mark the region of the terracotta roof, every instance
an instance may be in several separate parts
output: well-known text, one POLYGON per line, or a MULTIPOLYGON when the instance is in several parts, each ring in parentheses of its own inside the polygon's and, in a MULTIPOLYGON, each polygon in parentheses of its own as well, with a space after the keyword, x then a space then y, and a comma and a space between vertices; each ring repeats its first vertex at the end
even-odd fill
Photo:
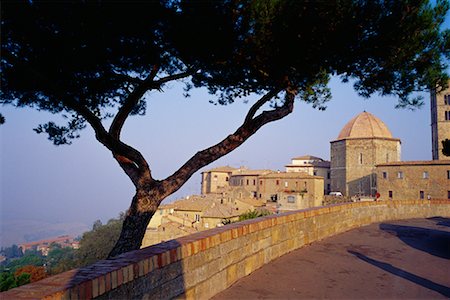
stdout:
POLYGON ((323 161, 323 159, 322 158, 310 155, 303 155, 305 156, 301 156, 293 158, 291 159, 293 160, 316 160, 323 161))
POLYGON ((290 178, 309 179, 323 179, 323 177, 310 175, 304 172, 275 172, 268 174, 259 177, 265 179, 290 178))
POLYGON ((320 167, 329 168, 330 166, 330 162, 328 161, 316 161, 316 162, 304 164, 289 164, 284 167, 320 167))
POLYGON ((387 126, 380 119, 368 112, 364 111, 353 118, 345 125, 339 134, 337 140, 347 139, 352 138, 387 138, 391 139, 393 138, 391 133, 387 126))
POLYGON ((206 171, 201 173, 216 172, 227 172, 225 173, 236 171, 234 170, 238 170, 238 169, 233 167, 227 166, 220 166, 222 167, 217 167, 206 171))
POLYGON ((182 224, 172 221, 170 221, 160 225, 158 228, 159 232, 160 230, 161 232, 163 227, 167 229, 167 228, 171 228, 178 229, 178 230, 186 232, 187 234, 191 234, 197 232, 198 230, 192 227, 186 226, 182 226, 182 224))
POLYGON ((428 161, 406 161, 392 162, 375 165, 378 167, 389 166, 407 166, 412 165, 410 166, 417 165, 450 165, 450 160, 430 160, 428 161))
POLYGON ((234 171, 232 175, 233 176, 237 176, 241 175, 246 176, 258 176, 272 172, 274 171, 266 169, 264 170, 255 170, 243 169, 239 169, 235 171, 234 171))
POLYGON ((174 202, 173 203, 173 208, 177 210, 196 211, 202 211, 212 204, 211 200, 203 198, 204 197, 194 196, 189 196, 189 198, 185 199, 178 200, 174 202))
POLYGON ((223 204, 216 204, 204 210, 202 217, 217 218, 228 218, 238 216, 240 215, 239 211, 238 211, 234 209, 230 206, 223 204))
POLYGON ((264 204, 266 203, 259 200, 252 198, 243 198, 241 199, 237 199, 234 201, 240 201, 253 206, 258 207, 266 205, 264 204))

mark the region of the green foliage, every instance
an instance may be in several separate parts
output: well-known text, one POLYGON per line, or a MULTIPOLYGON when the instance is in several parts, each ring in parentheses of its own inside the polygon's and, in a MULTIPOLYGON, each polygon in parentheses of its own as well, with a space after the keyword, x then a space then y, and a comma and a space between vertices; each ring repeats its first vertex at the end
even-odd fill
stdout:
POLYGON ((264 216, 266 216, 271 214, 269 211, 265 210, 261 211, 253 210, 254 211, 249 211, 239 216, 239 221, 243 221, 245 220, 252 219, 264 216))
POLYGON ((41 256, 40 256, 33 254, 27 254, 22 257, 17 259, 12 260, 4 267, 9 269, 13 272, 14 272, 19 268, 23 267, 27 265, 39 266, 43 266, 45 262, 45 259, 41 256))
POLYGON ((94 230, 84 233, 80 241, 80 247, 77 252, 78 264, 81 266, 87 265, 106 258, 118 240, 122 227, 124 215, 122 213, 119 219, 110 219, 104 226, 98 221, 94 222, 93 229, 94 230))
POLYGON ((443 148, 442 151, 443 155, 448 156, 450 156, 450 139, 446 139, 441 141, 442 143, 443 148))
POLYGON ((0 275, 0 292, 1 292, 20 286, 25 284, 30 283, 30 279, 31 275, 27 273, 23 273, 18 276, 17 277, 13 274, 9 272, 1 272, 0 275))
MULTIPOLYGON (((24 1, 6 1, 2 7, 2 82, 1 101, 20 107, 28 106, 54 113, 64 112, 68 122, 61 126, 52 122, 39 126, 35 131, 47 133, 54 144, 64 144, 79 136, 78 132, 84 128, 86 120, 70 108, 74 103, 82 105, 101 118, 111 117, 111 107, 122 104, 128 96, 152 71, 152 67, 158 65, 158 76, 174 74, 191 69, 196 70, 187 84, 187 90, 193 87, 206 87, 211 93, 219 96, 216 103, 227 104, 239 98, 285 86, 287 81, 293 89, 298 91, 297 97, 321 109, 331 97, 327 84, 331 75, 339 75, 343 81, 353 80, 355 89, 365 98, 377 92, 384 95, 394 94, 400 98, 399 106, 417 106, 422 103, 420 99, 411 97, 411 92, 431 87, 446 85, 447 75, 443 57, 450 54, 450 32, 439 30, 449 7, 448 1, 436 1, 435 6, 426 1, 302 1, 293 0, 277 1, 254 0, 236 1, 143 1, 129 5, 124 3, 88 2, 52 3, 24 1)), ((131 114, 144 114, 147 100, 143 99, 134 106, 131 114)))
POLYGON ((60 245, 56 244, 57 245, 52 245, 50 250, 46 258, 47 270, 48 274, 56 274, 76 268, 79 264, 76 258, 76 252, 73 248, 67 247, 62 248, 60 245))

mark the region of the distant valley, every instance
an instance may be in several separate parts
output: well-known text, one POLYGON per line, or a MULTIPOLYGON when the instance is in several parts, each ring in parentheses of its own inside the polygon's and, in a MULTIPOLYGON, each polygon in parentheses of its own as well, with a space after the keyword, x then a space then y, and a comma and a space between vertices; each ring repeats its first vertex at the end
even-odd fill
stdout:
POLYGON ((36 220, 5 220, 1 222, 0 235, 0 247, 5 247, 26 242, 29 242, 64 235, 70 235, 75 237, 91 229, 91 227, 81 222, 63 222, 59 223, 36 220))

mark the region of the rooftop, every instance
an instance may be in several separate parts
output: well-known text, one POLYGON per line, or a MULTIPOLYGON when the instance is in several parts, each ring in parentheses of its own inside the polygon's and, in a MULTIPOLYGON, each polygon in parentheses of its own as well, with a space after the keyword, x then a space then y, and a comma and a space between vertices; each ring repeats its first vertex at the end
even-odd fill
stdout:
POLYGON ((407 166, 430 165, 450 165, 450 160, 428 160, 426 161, 404 161, 392 162, 380 164, 377 165, 377 167, 384 166, 407 166))
POLYGON ((260 178, 267 179, 287 178, 291 178, 306 179, 323 179, 323 177, 310 175, 304 172, 274 172, 264 175, 260 176, 260 178))
POLYGON ((371 113, 364 111, 353 118, 345 125, 339 134, 337 140, 347 139, 362 138, 384 138, 393 139, 392 135, 385 123, 371 113))

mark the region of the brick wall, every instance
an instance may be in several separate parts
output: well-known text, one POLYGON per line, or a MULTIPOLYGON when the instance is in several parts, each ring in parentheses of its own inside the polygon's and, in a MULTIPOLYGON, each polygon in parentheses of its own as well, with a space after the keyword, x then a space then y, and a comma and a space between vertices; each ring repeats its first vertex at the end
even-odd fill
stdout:
POLYGON ((146 299, 184 297, 190 299, 206 299, 227 288, 236 281, 278 257, 312 242, 367 224, 389 220, 430 217, 435 216, 450 217, 450 200, 412 201, 389 201, 350 203, 310 209, 269 216, 217 228, 127 253, 110 260, 100 261, 90 266, 64 273, 27 285, 0 294, 1 299, 27 299, 31 298, 62 299, 76 299, 97 298, 101 299, 146 298, 146 299))

